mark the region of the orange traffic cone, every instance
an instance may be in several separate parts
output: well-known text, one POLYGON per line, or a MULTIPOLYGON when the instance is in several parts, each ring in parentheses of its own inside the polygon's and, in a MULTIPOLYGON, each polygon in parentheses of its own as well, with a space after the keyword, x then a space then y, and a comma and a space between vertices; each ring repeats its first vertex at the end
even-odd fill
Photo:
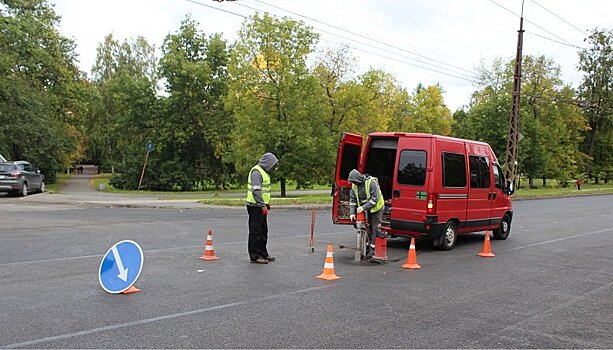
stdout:
POLYGON ((479 255, 477 256, 486 257, 494 257, 495 255, 491 252, 490 237, 490 233, 489 231, 485 231, 485 237, 481 252, 477 254, 479 255))
POLYGON ((212 230, 209 229, 208 232, 206 242, 205 249, 202 256, 198 258, 200 259, 209 261, 210 260, 215 260, 219 259, 215 254, 212 238, 212 230))
POLYGON ((411 240, 410 247, 408 252, 407 261, 400 267, 407 269, 420 269, 421 265, 417 264, 416 258, 415 241, 413 237, 411 240))
POLYGON ((333 254, 333 250, 332 245, 328 245, 323 271, 321 275, 315 276, 318 278, 326 280, 333 280, 341 278, 335 274, 334 269, 333 254))
POLYGON ((130 286, 129 288, 122 292, 120 293, 123 294, 129 294, 138 292, 142 291, 140 289, 135 287, 136 286, 130 286))

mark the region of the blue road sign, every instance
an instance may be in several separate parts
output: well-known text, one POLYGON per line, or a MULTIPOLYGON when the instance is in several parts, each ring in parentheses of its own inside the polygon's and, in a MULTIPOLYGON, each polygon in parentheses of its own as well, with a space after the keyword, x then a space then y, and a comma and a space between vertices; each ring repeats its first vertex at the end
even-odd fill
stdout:
POLYGON ((101 287, 109 293, 115 294, 123 292, 132 286, 138 278, 141 272, 143 264, 143 253, 141 248, 136 242, 129 240, 125 240, 117 243, 110 248, 104 256, 101 262, 99 272, 99 279, 101 287))
POLYGON ((147 152, 151 152, 155 150, 155 145, 150 141, 148 141, 146 145, 146 148, 147 152))

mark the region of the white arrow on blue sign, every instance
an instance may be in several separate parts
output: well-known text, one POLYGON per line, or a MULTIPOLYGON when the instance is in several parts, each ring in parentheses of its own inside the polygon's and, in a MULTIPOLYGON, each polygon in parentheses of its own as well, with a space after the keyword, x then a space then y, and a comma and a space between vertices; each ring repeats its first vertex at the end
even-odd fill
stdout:
POLYGON ((107 292, 114 294, 121 293, 131 287, 139 277, 142 270, 143 262, 143 253, 141 248, 136 242, 129 240, 125 240, 117 243, 110 248, 104 256, 101 262, 99 272, 99 279, 101 287, 107 292))

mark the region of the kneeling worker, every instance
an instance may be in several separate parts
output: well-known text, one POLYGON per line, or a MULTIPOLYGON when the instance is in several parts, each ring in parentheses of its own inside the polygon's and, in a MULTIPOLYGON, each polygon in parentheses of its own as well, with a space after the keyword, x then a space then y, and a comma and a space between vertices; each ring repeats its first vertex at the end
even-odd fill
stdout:
POLYGON ((367 251, 367 258, 371 258, 374 253, 374 237, 387 237, 387 235, 381 231, 381 223, 383 216, 384 199, 376 177, 362 174, 354 168, 349 174, 348 180, 352 183, 352 189, 350 192, 350 218, 353 222, 356 218, 356 213, 359 214, 366 210, 369 214, 370 227, 369 234, 370 245, 367 251))

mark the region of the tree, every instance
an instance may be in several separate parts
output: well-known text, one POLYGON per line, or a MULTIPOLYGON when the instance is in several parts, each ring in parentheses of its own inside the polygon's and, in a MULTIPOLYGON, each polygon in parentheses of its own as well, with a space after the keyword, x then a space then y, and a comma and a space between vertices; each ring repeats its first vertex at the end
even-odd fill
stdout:
POLYGON ((232 178, 233 166, 227 156, 230 140, 229 136, 234 126, 234 121, 230 113, 225 111, 224 102, 228 92, 227 82, 228 78, 227 68, 228 60, 227 44, 218 33, 208 37, 198 29, 198 23, 188 17, 183 20, 179 29, 176 33, 168 35, 164 40, 163 55, 160 61, 160 75, 166 79, 166 91, 168 95, 163 104, 163 111, 158 121, 158 137, 160 145, 159 171, 151 185, 160 189, 177 189, 188 190, 204 185, 222 187, 232 178))
POLYGON ((2 0, 0 4, 0 95, 0 149, 12 159, 27 159, 39 167, 46 176, 47 182, 53 182, 56 177, 56 172, 70 165, 72 161, 81 157, 83 150, 81 141, 83 137, 83 117, 88 107, 82 103, 82 96, 87 93, 87 85, 75 64, 74 42, 59 35, 57 28, 59 19, 46 0, 2 0))
POLYGON ((598 176, 610 177, 613 172, 613 117, 613 30, 604 30, 594 29, 589 37, 585 41, 591 46, 579 52, 579 70, 583 72, 583 80, 578 90, 584 115, 587 119, 590 127, 586 134, 583 150, 590 157, 585 167, 585 171, 588 177, 594 176, 598 182, 598 176))
POLYGON ((453 117, 450 110, 444 105, 443 90, 439 84, 423 87, 420 83, 409 99, 408 103, 406 121, 403 127, 403 131, 450 135, 453 121, 453 117))
POLYGON ((306 62, 307 55, 312 52, 318 36, 301 22, 285 19, 277 19, 265 13, 252 16, 244 22, 238 34, 238 39, 232 50, 229 68, 231 79, 226 107, 235 115, 237 123, 233 135, 232 156, 240 173, 246 182, 246 174, 264 152, 273 152, 279 159, 278 171, 272 173, 273 178, 281 181, 281 195, 286 196, 286 180, 294 180, 301 187, 329 179, 329 170, 333 163, 333 142, 322 115, 318 95, 320 91, 314 75, 309 72, 306 62))
MULTIPOLYGON (((520 108, 520 130, 523 136, 519 148, 519 164, 521 172, 528 176, 530 186, 535 177, 557 178, 562 182, 573 176, 584 155, 577 149, 581 139, 581 134, 585 129, 585 121, 573 105, 573 91, 561 82, 559 66, 543 56, 539 57, 526 56, 524 60, 523 68, 522 101, 520 108)), ((501 156, 506 149, 507 129, 503 126, 508 124, 510 114, 513 67, 512 61, 506 63, 499 59, 494 61, 492 67, 481 69, 480 89, 474 93, 470 108, 465 114, 455 113, 460 116, 454 129, 455 136, 485 141, 491 144, 497 155, 501 156)))
POLYGON ((153 135, 153 121, 157 112, 156 89, 157 78, 155 72, 157 62, 154 55, 155 49, 142 36, 132 40, 124 40, 121 44, 110 33, 97 48, 96 62, 92 69, 93 81, 98 93, 91 96, 92 112, 88 121, 88 150, 89 158, 101 167, 114 173, 117 169, 121 173, 113 180, 113 184, 125 188, 137 188, 140 165, 146 141, 153 135))

